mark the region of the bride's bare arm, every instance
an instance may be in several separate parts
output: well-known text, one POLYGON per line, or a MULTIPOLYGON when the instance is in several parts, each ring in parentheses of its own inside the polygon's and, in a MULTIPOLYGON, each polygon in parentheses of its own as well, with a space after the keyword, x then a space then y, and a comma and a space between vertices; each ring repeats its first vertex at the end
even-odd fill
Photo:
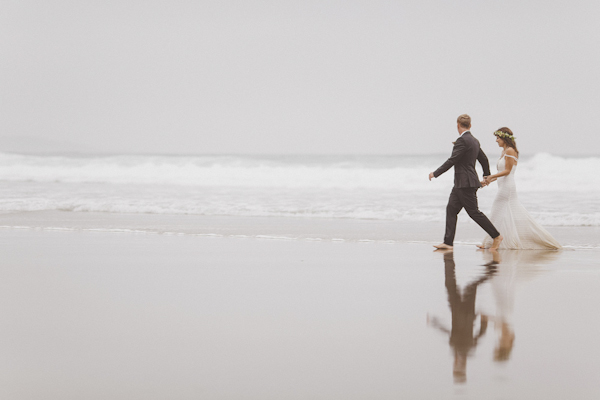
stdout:
POLYGON ((498 178, 504 176, 508 175, 511 171, 513 167, 516 163, 516 161, 513 157, 516 157, 516 152, 513 148, 508 148, 506 151, 506 155, 511 156, 511 157, 505 157, 505 169, 495 174, 491 175, 487 177, 486 178, 487 181, 492 182, 498 178))

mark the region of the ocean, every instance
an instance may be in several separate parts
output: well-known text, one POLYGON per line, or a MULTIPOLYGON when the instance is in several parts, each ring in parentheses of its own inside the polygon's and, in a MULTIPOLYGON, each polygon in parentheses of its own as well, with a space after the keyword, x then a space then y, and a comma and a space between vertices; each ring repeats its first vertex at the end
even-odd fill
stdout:
MULTIPOLYGON (((266 156, 214 155, 180 156, 148 155, 75 156, 71 155, 49 156, 0 153, 0 212, 8 213, 50 210, 78 213, 88 212, 181 215, 349 219, 363 219, 397 221, 444 221, 446 200, 453 184, 453 170, 430 182, 427 175, 444 162, 448 155, 400 156, 266 156)), ((545 226, 600 226, 600 181, 595 175, 600 168, 600 157, 566 157, 548 154, 538 154, 520 159, 516 176, 519 198, 535 219, 545 226)), ((497 188, 494 184, 479 191, 480 210, 489 211, 497 188)), ((490 164, 494 172, 496 158, 491 155, 490 164)))
MULTIPOLYGON (((303 218, 340 218, 403 221, 444 221, 445 204, 453 182, 452 170, 429 183, 427 176, 446 159, 448 155, 404 156, 173 156, 124 155, 102 156, 52 156, 0 154, 0 213, 49 210, 75 212, 177 214, 235 216, 269 216, 303 218)), ((600 157, 575 158, 543 154, 537 154, 520 160, 516 176, 520 201, 541 224, 551 226, 600 226, 600 180, 594 175, 600 166, 600 157)), ((480 207, 483 212, 490 209, 497 188, 493 185, 479 191, 480 207)), ((491 169, 495 172, 495 159, 490 157, 491 169)))

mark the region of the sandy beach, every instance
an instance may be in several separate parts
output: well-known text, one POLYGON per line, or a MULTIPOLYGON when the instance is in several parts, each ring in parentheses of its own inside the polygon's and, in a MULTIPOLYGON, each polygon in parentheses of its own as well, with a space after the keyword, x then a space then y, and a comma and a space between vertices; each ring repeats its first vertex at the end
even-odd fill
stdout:
POLYGON ((464 243, 448 254, 434 253, 429 243, 380 242, 224 237, 74 230, 61 231, 30 227, 0 229, 2 255, 0 290, 0 341, 2 345, 0 398, 13 399, 366 399, 502 398, 511 399, 595 399, 599 393, 600 349, 597 345, 600 276, 597 249, 550 251, 503 251, 495 258, 464 243))

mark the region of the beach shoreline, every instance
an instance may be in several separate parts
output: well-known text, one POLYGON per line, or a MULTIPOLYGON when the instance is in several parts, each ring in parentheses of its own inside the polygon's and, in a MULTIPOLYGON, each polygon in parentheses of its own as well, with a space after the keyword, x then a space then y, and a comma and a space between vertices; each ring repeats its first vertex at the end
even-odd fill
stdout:
MULTIPOLYGON (((130 213, 69 212, 65 211, 4 212, 0 216, 0 229, 22 229, 146 233, 151 234, 254 238, 260 239, 344 241, 368 241, 398 243, 421 243, 436 244, 441 241, 444 230, 444 223, 427 221, 417 222, 359 219, 284 217, 251 217, 229 216, 177 215, 130 213)), ((600 227, 568 227, 552 226, 547 228, 566 249, 600 249, 600 227)), ((457 229, 456 244, 469 246, 480 243, 485 233, 465 215, 460 215, 457 229)))

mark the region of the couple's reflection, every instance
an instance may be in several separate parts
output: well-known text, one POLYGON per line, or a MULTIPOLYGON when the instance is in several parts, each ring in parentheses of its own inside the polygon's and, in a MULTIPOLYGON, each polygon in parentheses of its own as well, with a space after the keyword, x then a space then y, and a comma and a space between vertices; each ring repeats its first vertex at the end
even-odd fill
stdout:
POLYGON ((456 269, 453 251, 442 251, 445 270, 445 286, 447 291, 452 320, 450 329, 446 328, 437 318, 429 318, 429 325, 449 334, 449 343, 454 355, 453 372, 455 383, 466 382, 467 359, 473 352, 482 336, 486 334, 489 323, 493 323, 496 334, 496 340, 493 357, 494 361, 501 362, 508 360, 511 354, 515 339, 515 334, 512 323, 512 315, 514 306, 515 286, 517 280, 524 280, 538 274, 540 265, 557 259, 561 252, 545 250, 510 250, 506 251, 488 251, 482 252, 484 262, 483 267, 473 279, 462 289, 457 285, 456 276, 456 269), (477 288, 486 281, 490 285, 495 305, 495 313, 478 313, 476 306, 477 288))

